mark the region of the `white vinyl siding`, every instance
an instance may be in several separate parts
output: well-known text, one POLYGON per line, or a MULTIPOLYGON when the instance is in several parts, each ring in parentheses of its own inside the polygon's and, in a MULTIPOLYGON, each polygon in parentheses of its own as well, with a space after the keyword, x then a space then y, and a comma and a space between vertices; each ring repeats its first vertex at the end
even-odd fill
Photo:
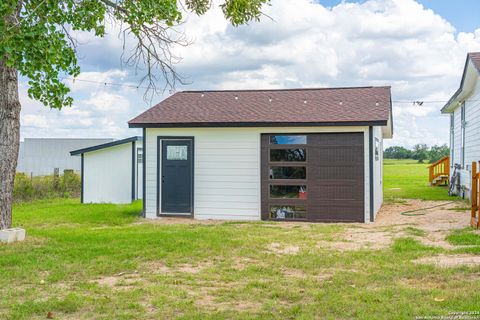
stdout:
MULTIPOLYGON (((260 137, 262 133, 289 133, 293 132, 302 133, 325 132, 363 132, 365 137, 365 218, 369 221, 369 188, 368 127, 300 127, 296 128, 150 128, 146 129, 146 218, 153 218, 157 217, 157 202, 162 203, 157 197, 161 194, 157 188, 157 138, 166 136, 179 137, 194 137, 194 218, 202 219, 260 220, 261 205, 260 186, 260 137)), ((379 136, 381 146, 382 141, 380 128, 374 128, 379 136)), ((381 202, 376 201, 375 208, 379 208, 381 202)), ((381 186, 375 191, 381 194, 381 186)), ((382 157, 378 163, 381 165, 382 157)), ((381 178, 379 173, 376 177, 381 178)))
POLYGON ((381 127, 373 127, 373 149, 374 155, 373 159, 374 163, 373 169, 374 175, 374 215, 376 216, 381 207, 383 200, 383 145, 382 132, 381 127), (378 141, 378 161, 375 157, 375 150, 376 146, 375 143, 376 138, 378 141))
MULTIPOLYGON (((480 83, 477 79, 477 82, 472 93, 465 101, 465 128, 464 167, 460 173, 460 184, 465 190, 465 197, 469 197, 469 192, 471 183, 470 179, 471 173, 471 165, 472 161, 480 161, 480 83)), ((452 150, 453 159, 452 163, 461 163, 462 143, 461 104, 454 111, 453 146, 453 152, 452 150)), ((463 195, 462 191, 459 195, 463 195)))
POLYGON ((466 100, 465 105, 465 118, 466 123, 465 130, 465 164, 471 166, 472 161, 480 161, 480 81, 477 80, 477 83, 475 87, 475 90, 471 96, 466 100))
POLYGON ((460 156, 461 154, 461 112, 460 108, 458 108, 454 110, 454 134, 453 138, 454 144, 454 151, 453 155, 454 163, 456 164, 460 164, 461 162, 460 156))
POLYGON ((84 154, 84 182, 83 187, 84 203, 131 203, 132 169, 132 143, 125 143, 125 144, 89 152, 84 154))
POLYGON ((454 155, 455 151, 455 142, 454 138, 455 130, 455 120, 454 113, 453 113, 451 114, 450 115, 450 140, 449 144, 450 148, 450 167, 453 168, 455 161, 454 155))
POLYGON ((466 124, 465 113, 465 102, 463 102, 460 108, 461 123, 460 136, 461 143, 460 144, 461 149, 460 150, 460 162, 463 169, 465 166, 465 128, 466 124))

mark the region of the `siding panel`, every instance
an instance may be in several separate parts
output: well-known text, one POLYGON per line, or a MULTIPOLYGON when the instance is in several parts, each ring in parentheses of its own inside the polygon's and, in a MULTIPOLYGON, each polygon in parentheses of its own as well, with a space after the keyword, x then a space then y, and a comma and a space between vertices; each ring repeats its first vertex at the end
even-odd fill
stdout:
MULTIPOLYGON (((466 123, 465 130, 465 166, 460 172, 460 183, 464 190, 464 194, 467 199, 470 195, 471 177, 471 165, 472 161, 480 161, 480 82, 477 78, 477 82, 471 95, 465 100, 465 119, 466 123)), ((454 150, 453 154, 454 160, 450 163, 460 163, 461 145, 461 109, 459 105, 454 111, 454 150)), ((464 195, 462 191, 460 195, 464 195)))

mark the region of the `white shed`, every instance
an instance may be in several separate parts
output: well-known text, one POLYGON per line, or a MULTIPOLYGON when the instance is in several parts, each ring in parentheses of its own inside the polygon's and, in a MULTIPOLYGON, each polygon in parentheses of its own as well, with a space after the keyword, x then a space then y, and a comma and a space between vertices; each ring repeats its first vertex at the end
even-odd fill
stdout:
POLYGON ((143 200, 145 218, 179 216, 200 219, 267 220, 372 222, 383 201, 382 187, 383 139, 392 137, 391 96, 389 87, 343 88, 270 90, 190 91, 176 93, 129 122, 130 127, 143 129, 145 184, 143 200))
POLYGON ((142 198, 143 192, 143 162, 142 158, 143 154, 142 141, 142 137, 132 137, 125 139, 111 142, 77 150, 71 151, 71 156, 80 155, 81 159, 81 203, 130 203, 135 200, 142 198))

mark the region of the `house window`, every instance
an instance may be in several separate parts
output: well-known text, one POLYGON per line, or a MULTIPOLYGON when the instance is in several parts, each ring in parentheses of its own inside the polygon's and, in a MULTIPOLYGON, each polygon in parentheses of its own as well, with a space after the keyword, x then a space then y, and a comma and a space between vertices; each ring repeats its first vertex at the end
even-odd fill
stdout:
POLYGON ((143 149, 139 148, 138 150, 137 148, 137 163, 143 163, 143 149))
POLYGON ((270 198, 289 199, 306 199, 307 195, 307 186, 305 185, 270 185, 270 198))
POLYGON ((270 149, 270 161, 275 162, 289 161, 298 162, 305 162, 306 160, 306 149, 304 148, 300 148, 296 149, 270 149))
POLYGON ((450 118, 450 142, 451 158, 450 165, 452 168, 454 164, 455 148, 455 137, 454 139, 455 131, 455 117, 454 113, 451 113, 450 118))
POLYGON ((306 179, 306 167, 276 167, 272 166, 271 168, 270 166, 270 179, 306 179))
POLYGON ((465 129, 466 125, 465 116, 465 102, 463 102, 461 108, 461 156, 460 154, 461 160, 461 164, 463 168, 465 164, 465 129))
POLYGON ((302 205, 283 205, 281 206, 270 206, 270 218, 275 219, 306 219, 306 207, 302 205))
POLYGON ((380 142, 378 138, 375 138, 375 160, 379 161, 380 146, 380 142))
POLYGON ((273 135, 271 136, 270 137, 270 144, 290 145, 291 144, 305 144, 307 143, 307 139, 306 135, 273 135))

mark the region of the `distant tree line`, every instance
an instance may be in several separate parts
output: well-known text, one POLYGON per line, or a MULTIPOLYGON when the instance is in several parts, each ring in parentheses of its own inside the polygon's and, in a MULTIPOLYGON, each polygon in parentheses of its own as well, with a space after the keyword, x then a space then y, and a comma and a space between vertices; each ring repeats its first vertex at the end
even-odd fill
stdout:
POLYGON ((430 147, 425 144, 417 144, 412 149, 408 149, 404 147, 400 146, 395 146, 389 147, 384 150, 384 158, 391 159, 413 159, 417 160, 421 163, 427 161, 431 163, 436 161, 450 154, 450 149, 446 144, 442 145, 434 145, 430 147))

